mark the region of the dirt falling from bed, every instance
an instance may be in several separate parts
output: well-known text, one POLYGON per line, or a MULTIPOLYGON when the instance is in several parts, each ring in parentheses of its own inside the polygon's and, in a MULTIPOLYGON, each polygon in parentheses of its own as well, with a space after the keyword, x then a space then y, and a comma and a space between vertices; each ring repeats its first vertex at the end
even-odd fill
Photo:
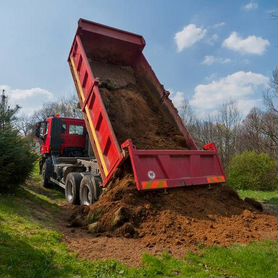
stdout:
POLYGON ((175 121, 161 100, 159 92, 151 89, 144 78, 137 76, 131 67, 115 65, 93 61, 91 64, 94 75, 100 79, 100 91, 113 128, 120 145, 127 139, 131 139, 138 149, 187 149, 186 142, 175 121))

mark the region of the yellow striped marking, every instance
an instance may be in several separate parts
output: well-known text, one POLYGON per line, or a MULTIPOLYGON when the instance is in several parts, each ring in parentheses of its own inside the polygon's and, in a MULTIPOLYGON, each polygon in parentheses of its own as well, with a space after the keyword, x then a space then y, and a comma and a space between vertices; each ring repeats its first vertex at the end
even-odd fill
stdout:
POLYGON ((165 188, 166 186, 166 185, 165 181, 160 181, 158 184, 157 188, 165 188))
POLYGON ((208 177, 207 179, 208 183, 220 183, 225 182, 225 180, 224 176, 211 176, 213 177, 208 177))
POLYGON ((144 189, 151 189, 152 187, 152 183, 150 180, 148 183, 147 181, 144 185, 144 189))
POLYGON ((146 189, 156 189, 167 188, 167 184, 165 180, 153 180, 155 181, 150 181, 142 182, 142 189, 148 190, 146 189))
MULTIPOLYGON (((99 142, 97 136, 96 131, 94 127, 93 122, 91 118, 90 112, 87 106, 85 108, 86 113, 92 133, 97 149, 99 155, 103 168, 105 176, 109 175, 108 174, 108 171, 103 154, 101 150, 99 142)), ((83 101, 84 103, 85 97, 77 72, 77 71, 74 64, 73 58, 71 56, 70 60, 74 73, 77 83, 78 89, 82 99, 82 103, 83 101)))

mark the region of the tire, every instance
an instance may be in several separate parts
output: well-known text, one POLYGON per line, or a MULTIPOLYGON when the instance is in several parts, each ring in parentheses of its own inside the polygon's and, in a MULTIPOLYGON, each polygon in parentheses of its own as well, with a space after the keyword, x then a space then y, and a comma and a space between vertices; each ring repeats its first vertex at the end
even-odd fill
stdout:
POLYGON ((67 175, 67 176, 65 184, 65 197, 68 203, 77 205, 78 204, 80 203, 79 194, 80 189, 80 185, 82 178, 82 177, 81 173, 76 172, 72 172, 67 175))
POLYGON ((91 175, 85 175, 82 179, 80 186, 80 204, 83 205, 87 205, 87 206, 92 204, 96 201, 97 201, 102 191, 101 186, 100 188, 101 181, 100 177, 91 175))
POLYGON ((97 201, 102 193, 102 189, 101 185, 102 183, 102 179, 98 176, 94 176, 95 181, 96 185, 96 199, 97 201))
POLYGON ((50 157, 48 157, 44 162, 42 166, 42 168, 41 172, 43 180, 43 187, 47 188, 51 188, 52 186, 52 184, 50 180, 50 177, 52 177, 53 169, 52 161, 50 157))

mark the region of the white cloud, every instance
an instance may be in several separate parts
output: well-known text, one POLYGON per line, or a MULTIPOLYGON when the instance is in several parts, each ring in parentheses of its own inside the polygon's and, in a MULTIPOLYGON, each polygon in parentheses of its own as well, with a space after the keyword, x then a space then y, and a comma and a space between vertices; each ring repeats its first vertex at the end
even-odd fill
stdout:
POLYGON ((36 110, 40 109, 45 102, 52 101, 55 99, 54 94, 50 92, 47 90, 41 88, 21 89, 14 89, 9 86, 5 85, 0 85, 0 91, 5 90, 5 93, 8 97, 9 104, 12 106, 18 105, 21 107, 20 112, 29 115, 33 113, 36 110))
POLYGON ((218 77, 218 74, 214 72, 215 73, 212 73, 209 75, 205 77, 205 80, 208 82, 210 82, 218 77))
POLYGON ((244 39, 240 37, 237 33, 238 32, 232 32, 230 36, 224 40, 222 46, 223 46, 231 50, 238 52, 242 54, 250 54, 261 55, 265 52, 266 48, 270 45, 269 41, 260 37, 257 37, 253 35, 245 38, 244 39))
POLYGON ((236 103, 239 110, 240 111, 245 115, 247 115, 250 110, 255 107, 260 107, 262 105, 263 101, 263 100, 259 98, 256 98, 252 99, 239 99, 236 103))
POLYGON ((175 40, 177 47, 177 51, 180 52, 185 49, 188 48, 192 47, 194 44, 203 39, 207 31, 208 30, 201 28, 203 27, 198 27, 194 24, 190 24, 186 26, 185 26, 182 31, 176 33, 175 36, 175 40))
POLYGON ((256 10, 258 8, 258 4, 256 2, 252 1, 250 1, 250 2, 243 6, 242 9, 248 12, 254 10, 256 10))
POLYGON ((218 41, 219 37, 217 34, 213 34, 212 36, 208 37, 206 41, 209 45, 213 45, 218 41))
POLYGON ((238 104, 240 110, 243 114, 247 114, 252 107, 260 101, 255 94, 261 89, 265 89, 268 85, 269 81, 268 77, 261 74, 250 72, 239 71, 227 76, 211 82, 207 84, 201 84, 195 87, 193 96, 190 103, 195 110, 200 113, 215 113, 222 104, 231 101, 236 101, 238 104))
POLYGON ((208 65, 217 64, 215 63, 222 64, 226 64, 231 62, 231 59, 227 58, 217 57, 209 55, 208 55, 204 57, 204 59, 201 64, 208 65))
POLYGON ((215 24, 211 27, 214 28, 220 28, 226 25, 226 23, 224 22, 220 22, 215 24))
POLYGON ((169 89, 167 90, 170 92, 170 96, 169 96, 172 101, 174 105, 178 110, 178 111, 182 111, 181 110, 185 102, 185 96, 184 92, 179 91, 175 92, 173 90, 169 89))

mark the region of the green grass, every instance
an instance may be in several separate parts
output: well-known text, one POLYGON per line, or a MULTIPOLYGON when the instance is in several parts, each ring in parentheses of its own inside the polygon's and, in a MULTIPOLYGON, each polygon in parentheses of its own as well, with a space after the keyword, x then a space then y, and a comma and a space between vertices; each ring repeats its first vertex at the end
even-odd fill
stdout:
POLYGON ((276 191, 263 191, 245 190, 238 190, 238 192, 241 198, 243 199, 247 197, 252 198, 260 202, 271 204, 275 204, 278 205, 278 192, 276 191))
POLYGON ((47 202, 45 197, 38 194, 20 189, 16 196, 0 196, 0 277, 93 277, 116 277, 124 267, 117 263, 112 261, 101 263, 91 263, 77 259, 75 255, 70 253, 62 241, 62 235, 53 228, 55 217, 58 217, 59 211, 57 205, 47 202))
POLYGON ((161 277, 161 275, 168 277, 176 276, 185 277, 243 277, 247 278, 266 277, 277 277, 278 265, 277 248, 277 244, 267 240, 266 242, 254 243, 247 246, 234 246, 230 248, 223 248, 219 247, 215 248, 207 248, 199 251, 198 254, 190 254, 183 260, 177 260, 168 255, 158 258, 150 256, 145 256, 146 270, 145 268, 146 277, 161 277))
POLYGON ((66 246, 62 241, 63 235, 56 230, 55 222, 61 215, 61 208, 58 204, 63 202, 63 194, 59 191, 45 189, 31 181, 23 188, 19 189, 16 195, 0 195, 0 277, 37 277, 154 277, 261 277, 276 277, 278 269, 278 259, 276 243, 270 241, 253 243, 247 246, 234 246, 230 248, 204 248, 199 250, 198 254, 190 254, 182 260, 178 260, 166 254, 160 257, 155 257, 147 255, 143 257, 143 268, 130 268, 115 261, 91 262, 79 259, 75 254, 69 252, 66 246))
POLYGON ((31 178, 33 179, 31 180, 39 184, 40 183, 42 182, 42 178, 39 172, 39 163, 37 160, 36 163, 35 163, 31 178))

